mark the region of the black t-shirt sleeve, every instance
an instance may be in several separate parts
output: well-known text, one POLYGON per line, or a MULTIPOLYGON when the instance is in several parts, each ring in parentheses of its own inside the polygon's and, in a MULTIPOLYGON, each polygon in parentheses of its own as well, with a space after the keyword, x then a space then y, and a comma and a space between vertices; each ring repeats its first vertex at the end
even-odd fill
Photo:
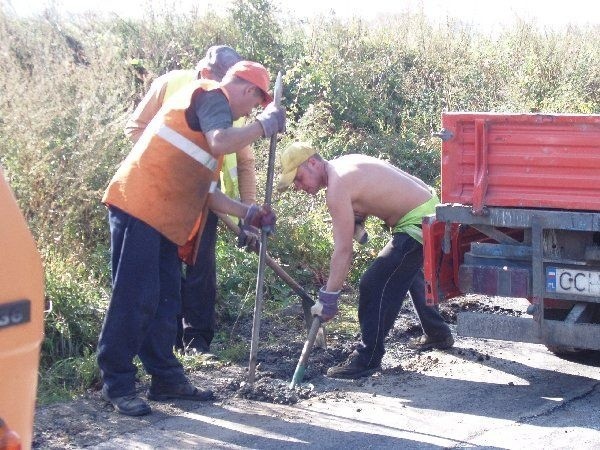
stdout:
POLYGON ((186 118, 190 127, 194 130, 201 131, 205 133, 212 130, 230 128, 233 124, 232 113, 228 102, 224 94, 219 90, 201 92, 195 96, 190 107, 186 112, 186 118))

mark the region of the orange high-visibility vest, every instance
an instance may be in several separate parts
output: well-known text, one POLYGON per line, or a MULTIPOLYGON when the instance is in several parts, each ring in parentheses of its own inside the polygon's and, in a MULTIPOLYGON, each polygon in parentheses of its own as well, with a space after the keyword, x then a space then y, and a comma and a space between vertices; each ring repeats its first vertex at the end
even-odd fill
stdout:
MULTIPOLYGON (((216 187, 223 159, 212 155, 204 134, 189 127, 185 118, 185 111, 190 105, 193 98, 201 92, 215 88, 214 83, 198 80, 187 85, 170 98, 153 119, 113 177, 102 199, 103 203, 116 207, 151 226, 180 247, 195 241, 204 226, 208 196, 216 187)), ((193 262, 198 246, 194 245, 193 262)))
MULTIPOLYGON (((223 165, 220 177, 221 185, 221 191, 231 198, 240 199, 237 165, 237 153, 229 153, 223 156, 223 165)), ((174 94, 189 83, 197 79, 198 71, 194 70, 173 70, 169 75, 164 95, 165 102, 174 94)), ((234 126, 243 126, 245 123, 245 118, 242 118, 234 123, 234 126)), ((212 80, 212 83, 218 84, 216 81, 212 80)))

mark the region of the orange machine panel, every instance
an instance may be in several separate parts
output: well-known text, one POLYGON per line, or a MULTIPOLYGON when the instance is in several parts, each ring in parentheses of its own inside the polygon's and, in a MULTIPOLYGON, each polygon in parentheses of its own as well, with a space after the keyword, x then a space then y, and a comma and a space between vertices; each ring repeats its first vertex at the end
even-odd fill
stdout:
POLYGON ((43 321, 44 293, 42 263, 33 238, 0 168, 0 429, 0 448, 9 447, 9 443, 14 441, 17 436, 6 430, 11 430, 20 436, 22 449, 28 450, 31 446, 40 350, 43 334, 43 321), (12 435, 11 441, 6 440, 12 435))
POLYGON ((473 205, 474 213, 482 213, 485 206, 546 208, 600 211, 600 183, 597 178, 600 171, 600 115, 497 114, 491 113, 462 113, 452 112, 442 114, 443 137, 442 150, 442 203, 457 203, 473 205))

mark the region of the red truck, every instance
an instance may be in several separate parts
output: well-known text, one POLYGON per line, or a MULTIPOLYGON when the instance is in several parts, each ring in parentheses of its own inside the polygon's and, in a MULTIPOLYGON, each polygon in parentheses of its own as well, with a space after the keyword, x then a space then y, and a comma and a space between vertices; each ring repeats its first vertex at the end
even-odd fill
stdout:
POLYGON ((492 296, 525 298, 529 301, 528 314, 520 317, 486 313, 465 312, 458 315, 457 333, 461 335, 543 344, 558 353, 583 349, 600 350, 600 115, 508 114, 451 112, 442 114, 442 130, 434 135, 442 139, 441 170, 441 203, 434 214, 423 220, 424 248, 424 266, 428 304, 434 304, 468 293, 492 296))

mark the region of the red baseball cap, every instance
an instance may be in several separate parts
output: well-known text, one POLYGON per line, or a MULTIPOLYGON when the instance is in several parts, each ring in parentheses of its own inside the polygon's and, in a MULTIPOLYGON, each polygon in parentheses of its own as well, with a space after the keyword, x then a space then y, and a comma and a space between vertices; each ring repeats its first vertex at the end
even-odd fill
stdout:
POLYGON ((246 60, 238 62, 228 69, 225 77, 234 76, 241 78, 253 84, 263 91, 265 99, 261 105, 264 107, 274 100, 269 93, 269 88, 270 78, 269 73, 265 67, 259 63, 251 61, 244 61, 246 60))

